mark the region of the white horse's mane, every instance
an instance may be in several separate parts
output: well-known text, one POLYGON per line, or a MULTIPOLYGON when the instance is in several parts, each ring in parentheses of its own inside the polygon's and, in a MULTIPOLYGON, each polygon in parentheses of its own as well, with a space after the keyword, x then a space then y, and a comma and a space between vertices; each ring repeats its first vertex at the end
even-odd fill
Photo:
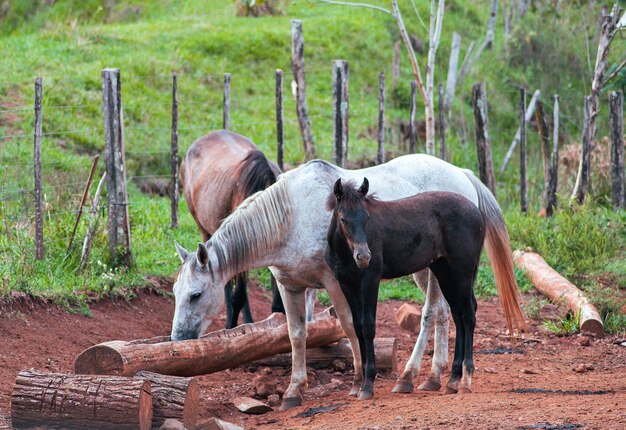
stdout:
POLYGON ((281 245, 289 232, 293 217, 292 203, 290 194, 284 178, 280 178, 275 184, 250 196, 239 205, 237 209, 224 219, 220 227, 208 242, 206 246, 213 246, 216 252, 220 268, 224 269, 228 267, 238 273, 246 269, 245 265, 250 260, 265 255, 274 248, 281 245))

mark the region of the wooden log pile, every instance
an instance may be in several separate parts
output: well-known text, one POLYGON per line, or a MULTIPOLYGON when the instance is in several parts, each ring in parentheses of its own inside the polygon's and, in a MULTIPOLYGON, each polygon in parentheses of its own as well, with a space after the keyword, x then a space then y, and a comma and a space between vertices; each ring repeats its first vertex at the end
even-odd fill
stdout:
MULTIPOLYGON (((131 376, 142 370, 168 375, 185 376, 203 375, 235 367, 277 354, 289 352, 291 348, 285 316, 275 312, 262 322, 241 325, 235 328, 216 331, 194 340, 170 341, 168 337, 160 337, 144 340, 107 342, 90 347, 78 356, 75 361, 75 374, 105 374, 125 376, 131 376)), ((331 309, 316 315, 315 321, 307 324, 307 347, 311 348, 330 344, 337 341, 345 336, 337 318, 333 316, 331 309)))

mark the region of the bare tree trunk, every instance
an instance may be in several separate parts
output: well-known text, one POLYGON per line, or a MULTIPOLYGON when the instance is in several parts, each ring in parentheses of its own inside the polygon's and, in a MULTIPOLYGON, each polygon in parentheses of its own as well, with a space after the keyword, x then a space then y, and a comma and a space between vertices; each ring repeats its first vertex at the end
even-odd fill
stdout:
POLYGON ((484 83, 478 83, 473 86, 472 96, 474 109, 475 131, 480 179, 491 191, 495 198, 497 196, 497 185, 495 179, 488 126, 487 103, 486 92, 484 83))
POLYGON ((527 120, 526 101, 526 93, 525 88, 521 87, 520 90, 520 128, 518 129, 520 146, 520 207, 522 213, 527 213, 528 206, 527 191, 526 168, 526 124, 527 120))
MULTIPOLYGON (((600 34, 595 66, 589 99, 589 122, 588 127, 589 151, 593 151, 593 141, 596 131, 596 119, 599 109, 599 100, 603 82, 608 66, 608 55, 610 46, 617 30, 617 25, 622 14, 622 9, 615 4, 610 13, 601 17, 600 34)), ((576 181, 571 198, 575 198, 580 201, 581 195, 584 199, 585 190, 581 191, 582 183, 584 157, 581 157, 576 181)))
POLYGON ((619 92, 611 92, 609 97, 610 113, 611 176, 611 193, 613 210, 626 209, 624 191, 624 150, 623 127, 623 93, 619 92))
POLYGON ((581 161, 580 163, 581 167, 577 178, 577 182, 572 199, 574 199, 580 204, 582 204, 587 193, 588 189, 590 173, 590 144, 591 140, 590 127, 590 96, 586 96, 584 102, 584 114, 583 125, 582 146, 581 161))
MULTIPOLYGON (((515 148, 519 142, 520 138, 521 128, 518 128, 511 144, 503 161, 500 169, 500 173, 503 173, 512 155, 515 148)), ((529 122, 535 110, 535 106, 537 101, 541 94, 539 90, 535 90, 535 91, 528 105, 528 107, 525 111, 525 123, 529 122)))
POLYGON ((558 168, 559 156, 558 152, 559 134, 559 96, 555 94, 554 96, 553 113, 553 146, 551 162, 550 182, 548 187, 546 209, 546 216, 552 216, 556 202, 556 193, 558 185, 558 168))
POLYGON ((440 146, 439 155, 441 159, 446 160, 446 138, 445 134, 446 128, 445 119, 444 96, 443 85, 440 84, 438 89, 439 111, 439 128, 440 146))
POLYGON ((457 78, 458 63, 461 43, 461 39, 458 33, 454 32, 452 37, 451 50, 448 69, 444 105, 444 110, 449 111, 452 101, 454 97, 457 78))
POLYGON ((392 88, 397 88, 398 82, 400 75, 400 57, 402 42, 402 40, 399 40, 394 43, 393 57, 392 72, 392 88))
POLYGON ((543 199, 545 207, 547 207, 548 194, 548 190, 550 182, 551 166, 551 152, 549 142, 549 127, 545 115, 542 101, 538 99, 536 109, 536 116, 542 151, 542 159, 544 180, 543 199))
POLYGON ((426 135, 426 153, 430 155, 435 155, 435 124, 434 101, 434 83, 435 59, 441 36, 441 31, 445 4, 445 0, 439 0, 435 9, 435 0, 431 0, 430 24, 429 41, 430 39, 429 47, 426 80, 426 91, 430 102, 425 107, 426 135))
POLYGON ((379 100, 378 131, 378 140, 377 163, 380 164, 385 162, 385 94, 385 75, 382 71, 379 75, 379 100))
POLYGON ((464 66, 459 74, 458 80, 459 84, 477 61, 484 49, 489 48, 493 45, 495 34, 495 27, 497 15, 498 0, 492 0, 492 1, 485 39, 474 55, 464 66))
POLYGON ((306 160, 312 160, 315 156, 314 143, 308 113, 308 108, 306 100, 306 87, 304 63, 304 43, 302 31, 302 22, 299 20, 291 20, 292 44, 292 69, 296 86, 296 104, 297 114, 302 136, 306 160))

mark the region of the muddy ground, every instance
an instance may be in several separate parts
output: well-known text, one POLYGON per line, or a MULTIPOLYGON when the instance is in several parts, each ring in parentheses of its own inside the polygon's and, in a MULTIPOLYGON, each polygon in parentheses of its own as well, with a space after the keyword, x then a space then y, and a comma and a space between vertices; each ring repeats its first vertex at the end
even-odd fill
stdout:
MULTIPOLYGON (((473 381, 473 393, 452 395, 436 393, 391 394, 395 375, 381 375, 375 386, 375 398, 371 401, 358 401, 347 396, 352 374, 329 370, 312 372, 303 406, 284 412, 275 411, 259 416, 243 415, 228 402, 233 396, 253 394, 252 379, 265 371, 282 390, 288 385, 289 369, 274 368, 270 370, 247 366, 200 377, 203 419, 215 416, 250 429, 590 429, 626 429, 626 347, 621 336, 609 336, 599 339, 582 335, 559 337, 546 332, 539 321, 531 320, 531 330, 526 341, 513 346, 509 342, 497 299, 479 301, 475 342, 475 363, 477 368, 473 381), (307 417, 297 416, 310 408, 336 405, 336 410, 307 417)), ((63 308, 22 299, 3 303, 0 310, 0 428, 10 428, 10 396, 17 371, 27 368, 63 372, 72 372, 74 358, 84 349, 94 344, 115 339, 135 339, 169 334, 174 300, 153 290, 140 293, 132 302, 109 300, 92 305, 90 318, 63 308)), ((379 305, 377 336, 397 336, 401 369, 409 355, 416 337, 396 324, 394 314, 402 302, 390 301, 379 305)), ((251 286, 250 293, 253 314, 258 321, 269 314, 271 295, 262 288, 251 286)), ((225 316, 213 322, 210 330, 223 329, 225 316)), ((430 357, 426 357, 420 381, 430 367, 430 357)))

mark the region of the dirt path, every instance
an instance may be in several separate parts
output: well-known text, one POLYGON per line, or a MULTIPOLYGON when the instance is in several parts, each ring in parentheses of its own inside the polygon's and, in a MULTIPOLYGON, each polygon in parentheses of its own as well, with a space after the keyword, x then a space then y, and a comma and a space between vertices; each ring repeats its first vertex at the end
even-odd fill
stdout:
MULTIPOLYGON (((349 372, 315 371, 311 374, 303 406, 289 411, 273 412, 260 416, 247 416, 238 412, 228 401, 233 396, 251 394, 251 380, 263 370, 249 366, 200 377, 202 392, 202 417, 216 416, 251 429, 562 429, 626 429, 626 347, 620 345, 616 336, 591 341, 588 347, 582 336, 558 337, 545 333, 537 321, 533 321, 530 336, 534 341, 512 346, 505 335, 500 309, 496 300, 479 302, 477 333, 475 337, 475 361, 477 369, 473 382, 474 393, 454 395, 416 393, 408 395, 395 395, 390 392, 394 382, 394 375, 382 375, 376 384, 374 401, 358 401, 346 396, 351 378, 349 372), (339 405, 338 409, 306 418, 295 417, 311 407, 339 405)), ((19 370, 32 367, 43 370, 67 372, 72 370, 74 357, 87 347, 106 340, 144 338, 169 333, 174 300, 153 292, 143 292, 132 303, 107 301, 92 306, 92 317, 69 313, 56 306, 20 302, 0 307, 0 336, 3 340, 0 349, 0 428, 10 428, 10 396, 15 376, 19 370)), ((416 336, 397 327, 393 315, 401 303, 392 301, 380 305, 377 335, 398 337, 401 366, 407 360, 416 336)), ((269 314, 270 302, 269 292, 255 286, 250 289, 253 314, 258 321, 269 314)), ((270 377, 277 382, 279 391, 288 385, 289 369, 271 369, 270 377)), ((220 317, 211 325, 211 330, 223 328, 225 317, 220 317)), ((431 357, 426 357, 423 369, 429 369, 431 357)))

